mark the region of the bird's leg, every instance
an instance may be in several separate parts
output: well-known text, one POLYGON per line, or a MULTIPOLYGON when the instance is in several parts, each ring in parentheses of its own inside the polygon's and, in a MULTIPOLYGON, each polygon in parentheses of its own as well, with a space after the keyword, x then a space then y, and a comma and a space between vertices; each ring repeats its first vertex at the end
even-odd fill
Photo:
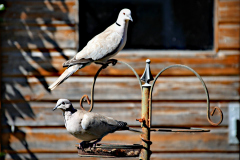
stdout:
POLYGON ((86 149, 89 145, 89 143, 85 141, 81 141, 83 142, 79 143, 79 149, 82 149, 83 152, 85 147, 86 149), (87 145, 87 146, 86 147, 86 145, 87 145))
POLYGON ((103 67, 103 69, 107 68, 109 64, 112 64, 113 66, 116 65, 116 64, 118 60, 114 59, 111 59, 107 60, 107 62, 94 62, 97 64, 101 64, 103 67))
POLYGON ((112 63, 113 66, 117 64, 116 63, 119 61, 116 59, 110 59, 107 61, 107 65, 108 64, 112 63))
POLYGON ((102 138, 100 138, 95 141, 91 143, 91 147, 96 148, 96 144, 102 140, 102 138))

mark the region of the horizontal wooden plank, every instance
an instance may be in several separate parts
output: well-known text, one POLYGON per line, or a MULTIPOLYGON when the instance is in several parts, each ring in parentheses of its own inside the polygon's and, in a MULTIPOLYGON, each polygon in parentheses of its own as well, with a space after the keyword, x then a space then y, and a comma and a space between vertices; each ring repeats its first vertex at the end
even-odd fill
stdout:
POLYGON ((240 47, 240 25, 238 24, 231 24, 233 25, 227 24, 220 24, 218 28, 219 29, 218 38, 219 36, 218 40, 219 48, 222 49, 239 49, 240 47))
POLYGON ((16 48, 16 51, 20 52, 22 48, 23 49, 28 49, 26 50, 37 48, 43 49, 58 48, 76 48, 77 45, 75 39, 76 41, 76 34, 75 27, 69 26, 42 26, 44 27, 38 26, 32 26, 34 27, 29 26, 29 27, 21 29, 15 30, 10 29, 4 30, 1 34, 1 38, 6 40, 2 42, 1 43, 1 47, 4 48, 16 48))
POLYGON ((237 160, 239 157, 240 156, 236 153, 162 153, 156 154, 156 153, 151 155, 151 160, 201 160, 205 159, 210 160, 237 160))
MULTIPOLYGON (((207 119, 207 109, 206 103, 202 102, 153 102, 152 119, 152 127, 160 127, 158 126, 166 127, 183 127, 181 126, 190 127, 202 127, 211 126, 207 119)), ((28 102, 22 103, 8 103, 2 104, 2 108, 4 112, 2 119, 2 125, 18 126, 34 126, 38 127, 53 126, 64 126, 64 122, 62 114, 60 110, 53 112, 52 110, 57 103, 51 102, 28 102)), ((112 102, 104 103, 99 103, 99 102, 94 104, 93 112, 101 114, 106 116, 113 117, 118 120, 127 122, 131 126, 140 126, 140 123, 136 119, 141 117, 141 102, 132 102, 124 103, 118 102, 114 103, 112 102)), ((210 104, 212 107, 216 106, 220 107, 223 113, 224 117, 223 121, 220 126, 228 126, 228 103, 215 102, 210 104)), ((212 118, 213 122, 218 122, 220 117, 216 110, 216 114, 212 118)), ((76 109, 80 109, 78 102, 73 102, 73 105, 76 109)), ((84 106, 88 110, 89 106, 85 103, 84 106)))
POLYGON ((31 34, 38 34, 45 31, 54 32, 58 32, 71 30, 75 30, 75 24, 30 24, 20 25, 17 23, 15 23, 13 22, 14 25, 3 25, 1 26, 1 30, 9 34, 11 31, 16 32, 15 36, 34 36, 29 33, 34 32, 31 34), (27 34, 29 35, 24 35, 27 34))
POLYGON ((68 0, 66 1, 16 1, 7 1, 6 3, 7 9, 2 16, 3 21, 11 23, 11 21, 23 22, 28 23, 33 23, 53 21, 64 21, 68 23, 72 21, 73 22, 75 21, 75 17, 77 13, 77 9, 76 2, 75 0, 68 0))
POLYGON ((218 20, 221 24, 221 22, 226 23, 233 23, 240 22, 240 1, 238 0, 232 0, 222 1, 220 0, 218 3, 218 20))
MULTIPOLYGON (((203 76, 206 75, 239 75, 240 70, 239 66, 240 58, 240 51, 221 51, 215 55, 205 55, 202 53, 194 54, 194 52, 186 52, 182 53, 177 51, 173 52, 137 51, 132 51, 126 50, 121 52, 115 57, 120 61, 126 62, 134 68, 139 75, 143 74, 145 67, 145 61, 148 57, 151 61, 151 71, 154 76, 164 68, 171 65, 176 64, 181 64, 186 65, 192 68, 199 74, 203 76)), ((71 50, 63 50, 60 52, 47 50, 45 51, 38 51, 38 50, 26 52, 19 50, 15 50, 9 51, 5 50, 2 54, 3 70, 3 76, 24 76, 28 75, 45 76, 58 76, 66 69, 61 66, 66 61, 66 57, 69 58, 75 55, 77 51, 71 50), (7 67, 11 64, 11 68, 7 67), (18 61, 13 61, 18 58, 18 61)), ((100 75, 111 76, 135 76, 134 74, 127 66, 120 63, 118 63, 114 66, 109 66, 108 68, 101 71, 100 75)), ((193 73, 186 69, 176 68, 172 68, 164 72, 163 75, 168 76, 178 76, 182 75, 186 76, 193 75, 193 73)), ((82 75, 93 76, 101 66, 92 64, 84 68, 73 74, 76 75, 82 75)), ((58 32, 57 34, 64 36, 64 32, 62 33, 58 32)), ((73 38, 70 39, 66 41, 73 41, 73 38)))
MULTIPOLYGON (((80 77, 72 76, 62 84, 55 89, 51 92, 47 90, 47 87, 55 81, 58 77, 29 77, 21 78, 3 77, 2 81, 4 86, 7 90, 3 96, 3 100, 11 99, 12 100, 56 100, 60 98, 66 98, 72 100, 79 100, 82 95, 86 94, 90 95, 91 88, 93 79, 92 77, 80 77)), ((157 81, 154 87, 153 94, 153 100, 206 100, 206 96, 203 87, 198 78, 194 77, 160 77, 157 81)), ((107 101, 110 100, 118 101, 125 100, 140 100, 141 98, 140 86, 136 78, 126 78, 118 77, 114 78, 110 77, 99 77, 96 82, 95 91, 95 100, 107 101)), ((229 76, 227 77, 202 77, 206 84, 207 85, 211 100, 239 100, 239 76, 229 76)))
MULTIPOLYGON (((151 154, 151 160, 200 160, 204 159, 213 160, 236 160, 239 158, 239 154, 237 153, 155 153, 151 154)), ((7 154, 5 158, 5 160, 12 160, 12 157, 18 157, 22 159, 26 158, 31 159, 35 158, 36 156, 38 160, 47 160, 45 159, 52 160, 56 160, 79 159, 77 153, 34 153, 30 154, 24 153, 16 153, 14 154, 7 154)), ((103 160, 103 158, 98 158, 88 157, 87 160, 103 160)), ((126 158, 117 158, 117 160, 126 160, 126 158)))
MULTIPOLYGON (((23 127, 18 129, 15 133, 11 133, 6 130, 3 130, 3 136, 2 134, 3 142, 3 148, 6 152, 10 152, 12 150, 24 153, 28 153, 28 149, 32 152, 49 152, 72 152, 76 151, 75 145, 81 141, 71 135, 67 133, 66 128, 28 128, 23 127)), ((233 152, 237 153, 239 148, 237 145, 228 145, 228 128, 224 129, 211 129, 211 132, 203 133, 178 133, 160 132, 151 134, 151 139, 153 143, 151 146, 151 150, 154 152, 222 152, 224 153, 229 152, 233 152)), ((127 131, 120 131, 108 135, 103 138, 102 143, 112 143, 133 144, 137 144, 142 143, 138 133, 134 133, 127 131)))
MULTIPOLYGON (((77 151, 74 153, 32 153, 32 152, 28 154, 29 153, 11 153, 5 154, 7 155, 3 158, 6 160, 11 160, 15 158, 16 159, 30 159, 47 160, 69 160, 67 159, 75 160, 79 160, 79 155, 78 157, 77 151)), ((98 160, 98 159, 100 160, 100 158, 87 158, 87 160, 98 160)))

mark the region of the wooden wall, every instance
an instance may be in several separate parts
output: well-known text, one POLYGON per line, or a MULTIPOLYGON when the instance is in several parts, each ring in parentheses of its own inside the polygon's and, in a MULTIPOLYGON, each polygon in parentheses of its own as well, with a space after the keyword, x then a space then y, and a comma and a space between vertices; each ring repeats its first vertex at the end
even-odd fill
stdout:
MULTIPOLYGON (((61 64, 76 53, 78 37, 77 30, 78 22, 77 18, 78 6, 76 0, 54 1, 23 1, 10 0, 6 1, 7 10, 0 12, 1 28, 1 95, 1 147, 6 159, 74 159, 78 158, 75 146, 80 141, 67 133, 65 129, 62 115, 60 111, 52 111, 58 98, 67 98, 71 100, 75 108, 79 108, 79 100, 84 93, 90 95, 91 84, 95 73, 99 66, 94 64, 77 72, 61 85, 51 92, 47 88, 64 70, 61 64)), ((191 67, 201 75, 208 87, 212 106, 218 106, 223 110, 224 120, 220 126, 214 127, 208 123, 206 112, 206 98, 201 84, 192 73, 184 69, 171 69, 167 71, 160 77, 155 86, 153 96, 153 127, 197 127, 211 130, 211 133, 170 133, 166 132, 152 133, 150 139, 154 142, 151 146, 153 160, 198 160, 202 159, 217 160, 238 160, 239 145, 229 145, 228 140, 228 112, 230 103, 239 103, 240 41, 239 37, 240 27, 240 0, 215 0, 215 51, 151 51, 125 50, 118 54, 116 58, 131 65, 141 77, 145 67, 145 62, 147 58, 151 59, 151 69, 154 76, 163 68, 172 64, 183 64, 191 67)), ((140 124, 135 119, 141 116, 141 96, 139 84, 131 70, 119 63, 113 67, 109 67, 101 72, 95 87, 95 107, 93 111, 125 121, 131 126, 139 128, 140 124)), ((138 134, 122 131, 106 136, 102 141, 106 143, 140 143, 141 141, 138 134)), ((218 121, 220 116, 216 113, 212 120, 218 121)))

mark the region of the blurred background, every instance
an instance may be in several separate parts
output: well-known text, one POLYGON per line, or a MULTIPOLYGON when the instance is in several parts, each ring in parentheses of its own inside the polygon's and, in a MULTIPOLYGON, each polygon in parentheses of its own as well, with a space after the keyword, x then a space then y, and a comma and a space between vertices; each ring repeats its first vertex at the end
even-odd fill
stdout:
MULTIPOLYGON (((75 108, 79 108, 79 99, 85 94, 90 95, 93 77, 100 66, 93 64, 77 72, 53 91, 48 90, 48 86, 53 83, 64 70, 62 63, 72 57, 85 46, 90 39, 116 21, 119 11, 124 8, 129 8, 132 12, 133 22, 129 23, 128 38, 125 48, 115 58, 131 65, 141 77, 144 71, 146 58, 151 60, 151 70, 154 77, 163 68, 173 64, 183 64, 192 68, 201 75, 208 88, 212 107, 217 106, 223 111, 224 119, 221 125, 214 127, 207 120, 207 109, 205 92, 199 80, 188 70, 175 68, 167 70, 158 80, 155 86, 153 94, 153 127, 192 127, 210 129, 210 133, 178 133, 160 132, 151 134, 152 143, 151 148, 153 153, 150 159, 159 160, 234 160, 239 159, 239 122, 239 111, 240 37, 240 0, 124 0, 120 1, 98 0, 5 0, 0 2, 0 34, 1 78, 1 121, 0 125, 1 133, 1 159, 79 159, 75 145, 81 142, 66 132, 64 125, 64 120, 60 111, 52 111, 58 99, 65 98, 70 100, 75 108)), ((119 63, 103 70, 97 80, 95 88, 95 106, 93 111, 127 122, 130 126, 140 129, 140 123, 135 120, 141 117, 141 94, 138 82, 133 72, 125 66, 119 63)), ((121 143, 134 144, 141 143, 139 134, 122 131, 107 136, 101 141, 105 143, 121 143)), ((220 116, 217 111, 211 119, 215 122, 219 122, 220 116)), ((96 160, 102 158, 88 158, 96 160)), ((89 105, 83 104, 88 109, 89 105)))

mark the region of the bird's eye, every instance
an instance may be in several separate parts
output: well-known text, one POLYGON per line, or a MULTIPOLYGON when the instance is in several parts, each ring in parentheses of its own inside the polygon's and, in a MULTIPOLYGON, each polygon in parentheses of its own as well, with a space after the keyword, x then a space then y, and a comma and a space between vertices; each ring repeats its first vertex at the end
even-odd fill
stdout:
POLYGON ((125 13, 122 14, 125 15, 125 13))
POLYGON ((62 102, 63 105, 65 105, 65 102, 62 102))

